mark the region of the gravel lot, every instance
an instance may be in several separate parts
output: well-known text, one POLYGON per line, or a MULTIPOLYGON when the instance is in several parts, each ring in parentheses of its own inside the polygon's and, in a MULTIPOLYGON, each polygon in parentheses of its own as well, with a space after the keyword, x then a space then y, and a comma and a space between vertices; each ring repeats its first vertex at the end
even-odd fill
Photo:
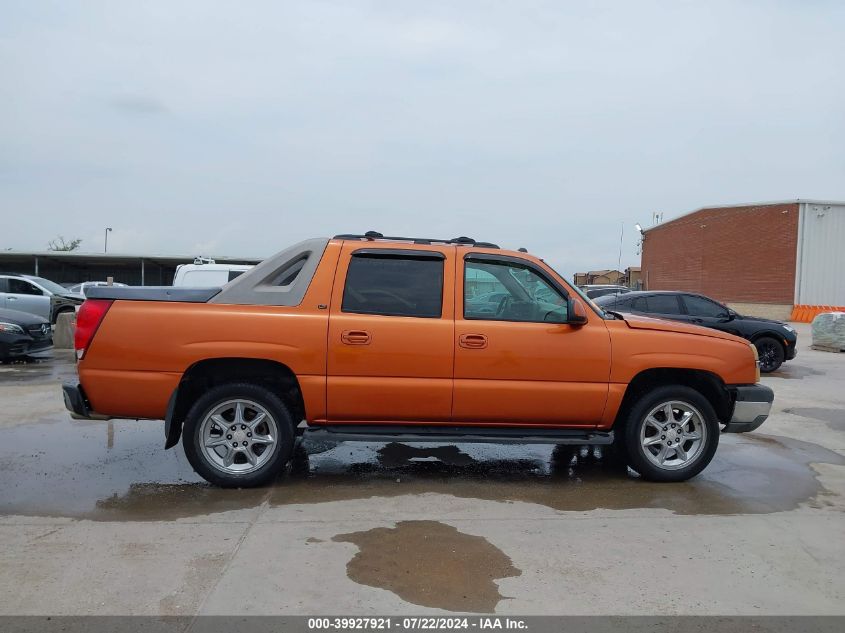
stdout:
POLYGON ((72 354, 56 351, 52 360, 0 367, 0 614, 373 614, 491 612, 506 614, 845 614, 845 355, 809 350, 809 327, 799 324, 799 356, 763 381, 776 391, 774 414, 756 433, 724 436, 715 460, 702 475, 682 485, 644 483, 596 449, 564 450, 543 446, 353 444, 301 446, 290 472, 271 488, 239 491, 209 488, 193 473, 180 448, 164 452, 162 423, 149 421, 73 422, 65 413, 58 384, 75 373, 72 354))

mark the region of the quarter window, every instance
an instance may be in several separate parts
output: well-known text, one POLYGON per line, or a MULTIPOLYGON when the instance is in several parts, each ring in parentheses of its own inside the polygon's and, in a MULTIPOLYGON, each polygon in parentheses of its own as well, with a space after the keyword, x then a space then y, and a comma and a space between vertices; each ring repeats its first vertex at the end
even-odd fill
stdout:
POLYGON ((353 256, 350 261, 341 308, 343 312, 396 316, 440 318, 442 310, 443 282, 443 259, 438 253, 436 257, 422 256, 363 254, 353 256))
POLYGON ((524 322, 548 322, 565 323, 568 319, 566 298, 542 276, 528 265, 502 260, 480 260, 466 259, 464 271, 464 318, 524 322))

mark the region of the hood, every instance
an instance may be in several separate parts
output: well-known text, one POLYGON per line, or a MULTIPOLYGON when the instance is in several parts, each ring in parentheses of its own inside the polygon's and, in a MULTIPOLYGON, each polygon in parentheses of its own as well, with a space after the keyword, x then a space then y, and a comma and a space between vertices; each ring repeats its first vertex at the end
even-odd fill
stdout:
POLYGON ((4 309, 0 309, 0 321, 10 322, 18 325, 25 326, 36 325, 44 323, 48 323, 48 321, 40 316, 25 312, 16 310, 4 309))
POLYGON ((741 315, 737 318, 744 321, 750 321, 754 322, 769 323, 779 325, 786 325, 783 321, 758 317, 741 315))
POLYGON ((70 293, 66 293, 62 294, 55 294, 53 295, 57 301, 64 302, 81 303, 85 300, 84 296, 80 294, 70 293))
POLYGON ((639 315, 625 313, 621 315, 629 327, 633 329, 638 329, 662 331, 696 335, 727 340, 732 340, 747 345, 748 343, 745 339, 716 330, 686 323, 655 318, 639 315))

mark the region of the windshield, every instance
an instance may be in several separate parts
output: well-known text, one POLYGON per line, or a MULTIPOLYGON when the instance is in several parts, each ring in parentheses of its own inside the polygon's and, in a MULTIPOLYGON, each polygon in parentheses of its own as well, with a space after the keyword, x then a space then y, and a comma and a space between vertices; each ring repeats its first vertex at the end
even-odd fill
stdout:
POLYGON ((70 290, 54 282, 40 277, 31 276, 27 277, 52 293, 55 294, 68 294, 70 290))

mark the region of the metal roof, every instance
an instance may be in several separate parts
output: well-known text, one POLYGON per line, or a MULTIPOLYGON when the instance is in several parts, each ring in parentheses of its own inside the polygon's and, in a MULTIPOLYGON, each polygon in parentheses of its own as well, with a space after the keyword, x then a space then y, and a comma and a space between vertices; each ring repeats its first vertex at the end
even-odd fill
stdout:
MULTIPOLYGON (((7 258, 36 257, 66 259, 95 260, 135 260, 164 261, 192 262, 198 255, 123 253, 109 253, 74 251, 23 251, 9 249, 0 251, 0 260, 7 258)), ((223 255, 202 255, 213 260, 217 263, 234 263, 238 262, 259 263, 263 258, 259 257, 238 257, 223 255)))
POLYGON ((716 205, 704 206, 691 211, 686 212, 674 218, 648 228, 644 228, 642 232, 645 233, 661 227, 699 212, 707 210, 741 208, 749 208, 789 204, 800 204, 804 203, 811 204, 836 205, 845 205, 845 202, 837 201, 829 201, 813 199, 799 199, 745 203, 739 203, 716 205))

